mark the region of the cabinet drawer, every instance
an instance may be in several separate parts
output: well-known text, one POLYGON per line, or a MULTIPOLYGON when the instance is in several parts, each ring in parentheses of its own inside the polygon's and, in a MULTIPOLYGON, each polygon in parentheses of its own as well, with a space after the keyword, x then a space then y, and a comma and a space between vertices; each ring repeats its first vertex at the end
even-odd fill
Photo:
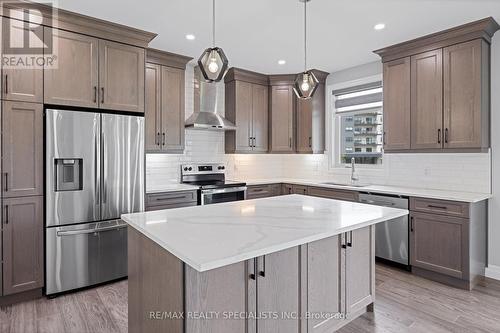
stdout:
POLYGON ((282 184, 281 187, 281 194, 284 195, 292 194, 293 192, 293 186, 289 184, 282 184))
POLYGON ((162 205, 146 206, 146 211, 152 211, 170 209, 186 207, 197 206, 197 202, 195 201, 191 201, 193 202, 185 202, 174 204, 166 205, 162 205))
POLYGON ((281 188, 279 184, 268 184, 266 185, 262 185, 248 186, 247 193, 247 199, 252 199, 270 197, 279 195, 281 191, 281 188))
POLYGON ((460 217, 469 218, 469 203, 451 201, 430 199, 422 198, 410 198, 410 208, 412 211, 416 211, 432 213, 441 214, 460 217))
POLYGON ((175 192, 152 194, 146 194, 146 207, 158 206, 173 205, 182 203, 197 202, 197 191, 184 191, 182 192, 175 192))
POLYGON ((310 187, 309 190, 309 195, 319 197, 334 199, 338 200, 351 201, 357 202, 359 198, 358 192, 350 191, 333 189, 321 188, 310 187))
POLYGON ((293 194, 297 194, 306 195, 308 194, 308 187, 306 186, 297 185, 293 185, 292 188, 292 190, 293 194))

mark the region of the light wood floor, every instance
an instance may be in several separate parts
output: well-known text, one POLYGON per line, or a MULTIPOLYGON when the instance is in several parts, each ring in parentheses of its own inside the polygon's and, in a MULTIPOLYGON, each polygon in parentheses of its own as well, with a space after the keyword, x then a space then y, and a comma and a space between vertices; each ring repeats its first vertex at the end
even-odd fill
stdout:
MULTIPOLYGON (((392 333, 419 332, 423 333, 458 332, 500 332, 500 282, 486 282, 471 292, 463 291, 419 278, 405 272, 379 265, 377 269, 377 296, 374 314, 367 314, 342 329, 340 333, 361 333, 365 332, 392 333)), ((104 333, 127 332, 127 281, 115 283, 49 300, 45 298, 0 309, 0 332, 21 333, 43 332, 52 333, 85 333, 89 332, 104 333)))

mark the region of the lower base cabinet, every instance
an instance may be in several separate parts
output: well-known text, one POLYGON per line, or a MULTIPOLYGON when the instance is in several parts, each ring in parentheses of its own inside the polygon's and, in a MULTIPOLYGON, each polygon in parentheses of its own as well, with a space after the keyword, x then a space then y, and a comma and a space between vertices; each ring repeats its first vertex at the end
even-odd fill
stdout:
POLYGON ((2 245, 3 259, 3 295, 6 296, 43 287, 43 273, 44 265, 43 260, 44 256, 43 245, 43 196, 37 196, 35 197, 26 197, 3 199, 2 245))
POLYGON ((308 333, 330 333, 345 325, 361 314, 367 311, 367 307, 374 302, 375 288, 375 227, 367 227, 350 232, 311 243, 307 245, 307 299, 308 333))
POLYGON ((330 333, 345 325, 372 308, 375 286, 374 227, 371 226, 325 239, 201 273, 182 262, 152 241, 133 229, 129 227, 129 298, 134 301, 129 303, 129 331, 140 332, 209 333, 330 333), (184 312, 185 317, 151 320, 151 312, 160 310, 169 313, 184 312))

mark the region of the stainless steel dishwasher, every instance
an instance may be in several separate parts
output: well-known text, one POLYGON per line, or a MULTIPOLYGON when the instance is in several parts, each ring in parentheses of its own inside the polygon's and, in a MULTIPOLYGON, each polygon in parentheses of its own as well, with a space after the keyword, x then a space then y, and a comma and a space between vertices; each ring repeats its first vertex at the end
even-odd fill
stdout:
MULTIPOLYGON (((409 254, 409 216, 404 216, 399 218, 381 223, 376 225, 376 257, 404 267, 410 269, 409 254)), ((366 193, 361 193, 358 200, 362 203, 395 208, 408 209, 409 205, 409 199, 404 197, 366 193)))

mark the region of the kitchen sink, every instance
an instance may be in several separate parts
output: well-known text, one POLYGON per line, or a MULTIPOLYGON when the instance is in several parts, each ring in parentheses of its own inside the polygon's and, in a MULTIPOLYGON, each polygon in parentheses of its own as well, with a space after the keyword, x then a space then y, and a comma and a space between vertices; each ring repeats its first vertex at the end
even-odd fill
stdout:
POLYGON ((368 186, 368 184, 358 183, 353 184, 349 183, 345 183, 331 182, 324 182, 321 184, 327 185, 338 186, 355 187, 364 187, 368 186))

